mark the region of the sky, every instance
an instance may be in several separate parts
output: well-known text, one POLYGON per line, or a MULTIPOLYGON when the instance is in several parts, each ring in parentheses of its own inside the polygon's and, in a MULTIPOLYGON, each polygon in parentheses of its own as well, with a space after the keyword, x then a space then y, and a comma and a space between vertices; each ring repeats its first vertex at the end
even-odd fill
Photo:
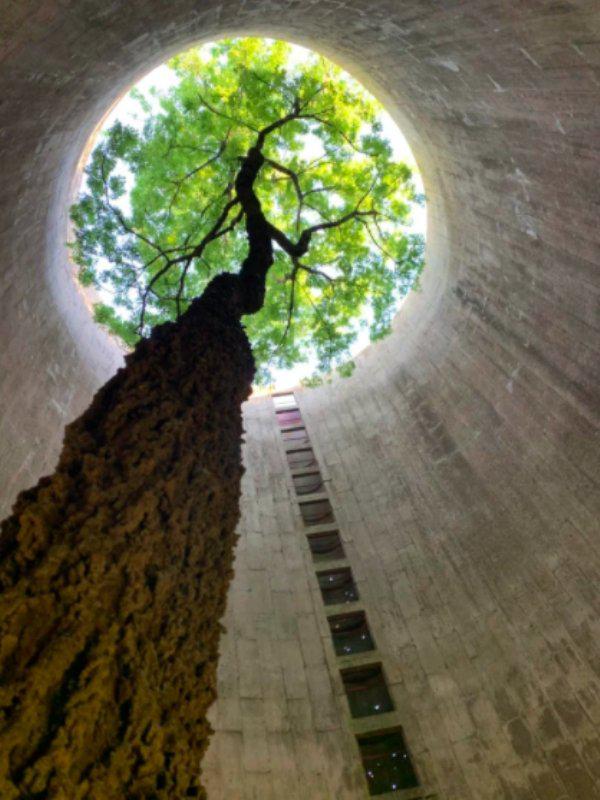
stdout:
MULTIPOLYGON (((388 140, 397 159, 407 163, 413 171, 413 182, 418 193, 423 195, 424 191, 421 178, 413 155, 401 131, 388 113, 383 111, 380 117, 383 133, 388 140)), ((117 120, 128 125, 140 127, 147 115, 141 112, 139 103, 127 93, 111 110, 104 121, 102 129, 108 128, 117 120)), ((314 370, 315 362, 308 361, 288 370, 273 369, 274 383, 268 387, 268 391, 281 391, 299 384, 302 379, 311 375, 314 370)), ((147 97, 151 89, 156 89, 158 94, 165 91, 176 82, 175 73, 164 63, 149 73, 134 86, 147 97)), ((426 234, 426 205, 413 205, 408 227, 404 226, 407 232, 426 234)), ((362 329, 352 347, 351 358, 361 352, 369 343, 368 329, 362 329)), ((291 63, 300 62, 306 58, 307 51, 300 46, 292 45, 291 63)), ((111 296, 100 289, 99 293, 103 302, 111 303, 111 296)), ((155 97, 156 110, 159 110, 159 98, 155 97)), ((203 48, 210 48, 212 43, 207 43, 203 48)))

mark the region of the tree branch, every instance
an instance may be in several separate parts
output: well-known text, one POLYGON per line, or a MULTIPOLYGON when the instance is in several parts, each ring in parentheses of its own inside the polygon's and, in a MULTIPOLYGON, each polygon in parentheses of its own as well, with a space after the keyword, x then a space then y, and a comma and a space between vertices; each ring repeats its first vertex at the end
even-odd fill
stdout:
POLYGON ((336 279, 328 275, 321 270, 309 266, 299 262, 297 262, 298 268, 311 274, 314 276, 320 277, 325 279, 331 283, 335 283, 336 279))
MULTIPOLYGON (((238 199, 234 198, 226 204, 221 213, 209 231, 198 244, 194 246, 191 253, 174 258, 166 257, 166 262, 162 268, 155 274, 145 288, 142 298, 142 306, 140 316, 139 330, 141 335, 143 331, 148 294, 153 288, 157 281, 170 269, 175 265, 179 263, 185 262, 185 266, 182 273, 185 282, 185 276, 193 259, 200 257, 206 246, 215 239, 232 229, 236 223, 235 221, 225 229, 221 230, 221 227, 227 218, 231 209, 238 203, 238 199)), ((179 283, 183 292, 183 284, 179 283)))
MULTIPOLYGON (((181 272, 177 293, 175 298, 178 318, 181 316, 181 309, 180 304, 188 271, 194 259, 200 257, 195 248, 192 254, 185 259, 185 264, 181 272)), ((208 243, 222 237, 233 230, 243 217, 243 210, 240 209, 238 213, 227 226, 219 230, 207 241, 203 245, 202 249, 203 251, 208 243)))
POLYGON ((290 296, 287 310, 286 325, 283 334, 275 351, 276 352, 281 348, 290 330, 295 306, 295 293, 297 274, 300 267, 295 260, 293 268, 290 278, 292 283, 290 290, 290 296))
POLYGON ((258 133, 258 129, 241 119, 229 115, 215 107, 210 103, 198 92, 198 96, 201 101, 211 113, 247 128, 253 132, 258 133))
POLYGON ((211 164, 218 160, 225 150, 227 145, 230 134, 229 130, 227 135, 220 143, 217 152, 197 167, 189 171, 180 179, 171 181, 176 187, 169 204, 169 211, 170 213, 184 182, 197 174, 211 164))
POLYGON ((158 245, 147 237, 137 231, 127 223, 121 211, 113 205, 110 200, 108 181, 105 171, 106 156, 102 151, 101 168, 101 175, 104 187, 104 202, 107 208, 115 217, 125 232, 136 237, 147 244, 152 248, 158 251, 160 255, 164 255, 165 251, 158 245))
POLYGON ((271 159, 267 159, 264 161, 276 170, 288 177, 292 181, 298 200, 298 204, 296 212, 296 223, 295 221, 296 234, 298 235, 300 230, 301 216, 304 203, 304 199, 305 195, 301 188, 297 173, 291 169, 271 159))
MULTIPOLYGON (((392 254, 376 239, 367 221, 361 220, 365 228, 370 239, 374 245, 385 257, 390 259, 395 262, 397 261, 392 254)), ((375 224, 381 236, 380 229, 375 219, 375 224)))

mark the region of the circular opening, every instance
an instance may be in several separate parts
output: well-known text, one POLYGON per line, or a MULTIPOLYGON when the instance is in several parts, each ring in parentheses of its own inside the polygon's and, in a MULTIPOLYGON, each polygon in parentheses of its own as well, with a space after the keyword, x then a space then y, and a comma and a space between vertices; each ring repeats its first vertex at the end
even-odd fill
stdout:
MULTIPOLYGON (((426 219, 422 182, 406 140, 385 110, 357 81, 326 59, 302 47, 269 39, 236 39, 196 47, 153 70, 116 105, 105 119, 87 163, 82 191, 73 213, 76 235, 72 244, 81 282, 87 286, 96 319, 131 346, 136 338, 136 321, 145 335, 152 325, 177 316, 215 271, 237 271, 244 254, 244 236, 229 230, 220 241, 235 240, 228 248, 220 247, 210 263, 208 247, 190 267, 185 255, 194 245, 194 220, 227 184, 222 168, 215 177, 215 164, 229 159, 230 185, 235 181, 231 161, 239 158, 249 140, 225 154, 240 127, 252 138, 259 127, 248 101, 263 102, 257 93, 282 95, 312 79, 315 97, 324 96, 320 107, 308 106, 303 129, 285 138, 269 154, 269 192, 258 193, 264 207, 268 193, 269 211, 290 241, 308 227, 319 228, 312 238, 322 240, 335 229, 337 241, 295 261, 277 245, 267 293, 278 296, 246 324, 260 364, 259 381, 271 391, 302 382, 318 383, 332 368, 349 375, 355 354, 390 330, 392 318, 421 271, 426 219), (232 89, 231 61, 245 61, 244 78, 232 89), (163 287, 160 283, 167 251, 179 258, 163 287), (187 104, 194 89, 204 120, 187 104), (338 93, 328 118, 325 109, 334 85, 338 93), (231 93, 239 100, 240 109, 232 112, 231 93), (339 226, 334 225, 355 210, 356 215, 339 226), (198 208, 203 192, 209 203, 198 208), (328 86, 315 85, 315 74, 328 86), (183 222, 163 224, 166 217, 183 222), (172 123, 184 123, 175 134, 172 123), (378 184, 389 187, 387 197, 378 184), (330 161, 328 170, 318 165, 330 161)), ((277 109, 264 102, 262 127, 277 118, 277 109)), ((215 214, 223 207, 214 201, 215 214)))

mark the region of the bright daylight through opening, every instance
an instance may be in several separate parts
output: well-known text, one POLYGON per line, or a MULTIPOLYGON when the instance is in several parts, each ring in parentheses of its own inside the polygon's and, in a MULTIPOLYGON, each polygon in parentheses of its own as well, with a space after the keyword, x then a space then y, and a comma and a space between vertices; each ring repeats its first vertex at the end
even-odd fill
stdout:
POLYGON ((369 342, 385 337, 402 300, 417 281, 423 266, 426 213, 422 182, 408 144, 389 114, 357 81, 323 57, 297 45, 265 39, 238 39, 206 44, 180 55, 149 73, 109 112, 88 162, 79 198, 72 210, 74 235, 71 247, 81 283, 88 288, 96 319, 129 347, 159 323, 177 318, 217 272, 236 272, 247 248, 242 216, 235 208, 235 174, 253 135, 297 104, 297 117, 265 138, 265 161, 257 187, 258 197, 284 238, 274 237, 274 264, 267 279, 267 298, 260 312, 244 319, 257 363, 256 391, 277 390, 301 383, 315 385, 335 372, 351 374, 354 358, 369 342), (290 246, 306 229, 314 229, 309 252, 291 251, 290 246))

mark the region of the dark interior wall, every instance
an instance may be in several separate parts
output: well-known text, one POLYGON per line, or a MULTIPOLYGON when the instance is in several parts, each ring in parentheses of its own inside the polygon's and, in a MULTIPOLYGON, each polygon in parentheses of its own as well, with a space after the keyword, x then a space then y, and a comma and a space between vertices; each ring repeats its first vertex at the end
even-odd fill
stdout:
MULTIPOLYGON (((413 663, 412 711, 425 725, 421 747, 442 777, 446 764, 462 773, 454 785, 441 783, 449 797, 597 798, 600 763, 596 730, 600 715, 597 579, 600 573, 598 543, 599 312, 600 13, 596 0, 577 2, 361 2, 193 2, 186 0, 48 2, 3 4, 0 85, 1 263, 0 480, 5 511, 17 492, 53 466, 65 422, 80 411, 121 360, 118 351, 94 325, 70 274, 65 251, 67 203, 83 148, 108 106, 138 77, 171 53, 195 41, 233 32, 278 34, 330 54, 378 93, 402 125, 422 169, 429 201, 428 264, 422 291, 406 301, 390 338, 365 354, 354 377, 301 395, 301 404, 329 472, 337 514, 355 530, 357 558, 373 539, 382 544, 365 564, 364 585, 395 586, 376 603, 410 609, 385 633, 395 665, 413 663), (450 682, 445 671, 458 639, 479 676, 457 666, 450 682), (451 734, 435 724, 441 708, 459 710, 451 734), (399 643, 392 636, 403 618, 410 633, 399 643), (503 741, 503 755, 490 751, 493 740, 503 741)), ((249 520, 271 495, 263 476, 246 506, 249 520)), ((252 436, 265 436, 265 425, 255 425, 252 436)))

